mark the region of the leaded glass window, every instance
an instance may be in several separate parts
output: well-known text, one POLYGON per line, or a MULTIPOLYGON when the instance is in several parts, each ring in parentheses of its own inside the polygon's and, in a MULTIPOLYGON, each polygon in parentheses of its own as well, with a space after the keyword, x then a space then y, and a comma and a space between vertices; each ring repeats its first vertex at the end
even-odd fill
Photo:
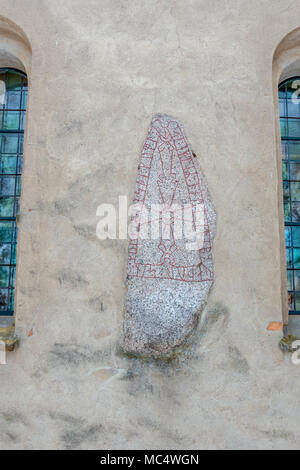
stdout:
POLYGON ((285 228, 285 237, 287 268, 287 284, 290 314, 300 314, 300 92, 300 76, 284 81, 279 87, 279 106, 281 129, 282 159, 283 189, 285 228))
POLYGON ((16 218, 19 211, 19 202, 21 187, 21 178, 23 155, 23 148, 25 117, 28 87, 26 75, 13 69, 0 69, 0 315, 13 315, 14 311, 14 303, 16 260, 17 238, 17 233, 16 218))

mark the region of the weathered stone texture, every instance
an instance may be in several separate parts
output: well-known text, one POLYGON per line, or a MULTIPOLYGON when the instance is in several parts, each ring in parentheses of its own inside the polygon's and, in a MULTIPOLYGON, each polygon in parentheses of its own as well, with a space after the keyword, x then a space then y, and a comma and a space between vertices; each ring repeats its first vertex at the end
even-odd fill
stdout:
POLYGON ((144 210, 150 215, 151 224, 159 219, 161 226, 159 237, 152 239, 150 229, 145 240, 140 236, 130 241, 128 253, 128 288, 125 319, 125 343, 127 351, 146 354, 168 353, 183 342, 195 326, 198 315, 206 300, 213 278, 212 244, 215 228, 215 212, 195 154, 191 150, 179 121, 164 115, 157 115, 153 119, 144 145, 137 179, 134 203, 142 205, 137 215, 137 224, 142 225, 144 210), (196 224, 196 208, 201 206, 203 217, 202 224, 197 228, 202 239, 198 249, 188 249, 191 238, 187 238, 184 210, 188 203, 192 209, 191 216, 196 224), (154 203, 175 211, 167 218, 158 213, 150 213, 154 203), (182 237, 175 235, 175 217, 183 222, 182 237))

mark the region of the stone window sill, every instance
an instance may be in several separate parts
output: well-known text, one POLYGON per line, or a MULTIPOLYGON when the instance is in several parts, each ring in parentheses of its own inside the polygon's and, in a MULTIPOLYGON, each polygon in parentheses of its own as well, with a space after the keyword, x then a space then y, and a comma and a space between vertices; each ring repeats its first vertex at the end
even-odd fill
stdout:
POLYGON ((18 338, 15 334, 15 328, 14 324, 9 326, 0 328, 0 342, 3 342, 5 345, 6 351, 13 351, 15 347, 18 342, 18 338))

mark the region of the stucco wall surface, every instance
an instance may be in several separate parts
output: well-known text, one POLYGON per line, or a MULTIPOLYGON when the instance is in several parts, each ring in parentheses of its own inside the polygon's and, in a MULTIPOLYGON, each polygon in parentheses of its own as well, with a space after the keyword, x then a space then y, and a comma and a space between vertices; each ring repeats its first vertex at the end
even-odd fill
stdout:
POLYGON ((183 0, 10 0, 0 0, 0 15, 16 23, 28 37, 32 51, 20 222, 17 286, 16 327, 21 343, 16 351, 8 354, 7 365, 0 365, 0 449, 99 448, 300 448, 299 368, 277 348, 281 333, 266 331, 269 320, 282 320, 277 161, 272 76, 272 59, 275 48, 285 35, 300 25, 300 10, 283 0, 183 0), (127 240, 98 240, 96 236, 96 207, 102 203, 117 203, 119 194, 132 199, 141 151, 152 116, 158 113, 168 114, 181 121, 207 181, 217 215, 217 227, 213 250, 215 280, 199 325, 190 346, 171 361, 142 360, 124 355, 121 349, 127 255, 127 240), (27 336, 32 327, 35 334, 27 336))

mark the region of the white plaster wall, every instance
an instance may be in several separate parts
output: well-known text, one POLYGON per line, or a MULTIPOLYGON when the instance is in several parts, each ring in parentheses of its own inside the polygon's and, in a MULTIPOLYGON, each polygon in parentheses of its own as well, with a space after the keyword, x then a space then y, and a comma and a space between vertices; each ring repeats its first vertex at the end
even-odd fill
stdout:
POLYGON ((0 365, 0 449, 27 448, 300 448, 299 369, 278 348, 280 333, 265 330, 269 320, 282 320, 277 166, 272 81, 272 59, 275 48, 286 34, 300 25, 300 10, 282 0, 170 0, 0 0, 0 14, 20 25, 32 45, 32 62, 20 229, 17 310, 17 332, 21 340, 19 348, 8 356, 6 365, 0 365), (97 206, 103 202, 117 202, 119 194, 132 197, 140 152, 152 115, 161 112, 179 118, 207 179, 217 213, 217 233, 214 245, 215 283, 193 344, 181 357, 170 363, 154 363, 124 357, 119 350, 125 292, 127 241, 99 241, 95 236, 97 206), (37 335, 27 336, 33 326, 37 335))

